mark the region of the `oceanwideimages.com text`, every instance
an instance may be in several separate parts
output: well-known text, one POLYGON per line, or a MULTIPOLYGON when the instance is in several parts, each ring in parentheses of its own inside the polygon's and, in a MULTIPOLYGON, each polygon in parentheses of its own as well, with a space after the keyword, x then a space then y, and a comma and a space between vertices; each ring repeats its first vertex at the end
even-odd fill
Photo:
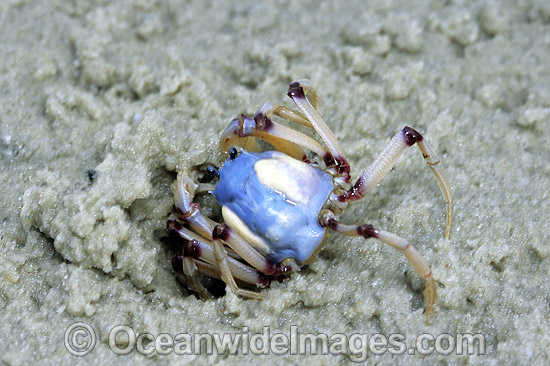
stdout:
MULTIPOLYGON (((136 352, 146 356, 175 354, 180 356, 189 355, 233 354, 274 355, 345 355, 355 362, 363 362, 371 355, 412 355, 416 354, 425 355, 435 354, 444 355, 484 355, 486 351, 485 335, 464 333, 450 334, 444 333, 437 335, 426 333, 419 334, 416 339, 408 340, 403 334, 395 333, 387 335, 379 333, 370 334, 360 333, 347 334, 343 333, 301 333, 297 326, 291 326, 288 333, 274 332, 266 325, 261 333, 251 332, 248 327, 241 328, 240 332, 230 333, 184 333, 174 334, 164 333, 156 334, 135 332, 130 326, 118 325, 111 329, 108 339, 108 346, 113 353, 121 356, 136 352)), ((96 339, 94 329, 86 323, 74 323, 65 332, 65 346, 70 353, 77 356, 84 356, 94 349, 96 339)))

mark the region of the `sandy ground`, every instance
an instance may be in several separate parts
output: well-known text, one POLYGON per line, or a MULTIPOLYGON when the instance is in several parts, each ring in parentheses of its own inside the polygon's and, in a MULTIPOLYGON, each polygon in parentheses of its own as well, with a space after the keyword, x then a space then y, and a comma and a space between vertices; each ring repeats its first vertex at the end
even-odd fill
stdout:
MULTIPOLYGON (((368 364, 548 364, 550 355, 550 250, 547 225, 550 208, 550 4, 545 0, 465 2, 425 1, 254 2, 158 1, 43 1, 5 0, 0 3, 0 282, 0 358, 5 365, 128 364, 135 361, 144 364, 348 364, 361 359, 368 364), (321 98, 320 112, 342 142, 356 178, 406 123, 422 132, 441 157, 455 196, 455 216, 450 240, 444 240, 444 201, 417 148, 409 150, 382 184, 363 202, 354 204, 341 219, 350 223, 370 223, 408 238, 432 265, 439 293, 438 312, 431 325, 423 323, 423 283, 400 253, 376 241, 332 235, 314 263, 284 283, 272 285, 262 303, 228 295, 207 302, 198 299, 176 280, 169 260, 180 244, 168 235, 164 224, 173 207, 170 185, 182 167, 200 179, 207 164, 221 165, 225 158, 217 142, 226 122, 243 112, 252 113, 265 102, 292 105, 286 94, 289 81, 306 77, 312 80, 321 98), (282 347, 267 355, 217 353, 179 356, 170 343, 179 334, 219 334, 264 335, 266 325, 277 340, 298 333, 328 336, 332 355, 300 355, 282 347), (117 355, 109 345, 111 330, 118 325, 128 325, 136 335, 148 333, 157 340, 157 350, 145 341, 145 357, 135 348, 127 355, 117 355), (454 339, 467 332, 485 337, 485 355, 457 355, 454 339), (381 346, 382 356, 370 352, 365 335, 404 336, 403 355, 391 355, 395 348, 381 346), (84 321, 94 329, 95 348, 81 358, 68 353, 65 336, 81 352, 93 339, 81 329, 66 333, 70 324, 84 321), (420 334, 428 334, 423 346, 447 349, 450 354, 408 355, 420 334)), ((201 197, 206 214, 216 214, 215 201, 201 197)), ((118 335, 118 347, 123 349, 125 337, 118 335)))

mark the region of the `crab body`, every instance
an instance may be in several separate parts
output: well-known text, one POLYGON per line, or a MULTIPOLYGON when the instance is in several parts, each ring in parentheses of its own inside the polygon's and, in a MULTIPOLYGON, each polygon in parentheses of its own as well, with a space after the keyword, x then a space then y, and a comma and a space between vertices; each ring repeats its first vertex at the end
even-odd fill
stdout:
POLYGON ((220 171, 220 177, 213 194, 221 206, 224 222, 246 240, 265 257, 274 263, 280 263, 287 258, 293 258, 300 264, 306 262, 323 242, 327 229, 319 224, 319 214, 333 189, 332 177, 323 171, 306 163, 292 158, 278 151, 269 151, 261 153, 248 152, 244 150, 234 159, 227 159, 220 171))

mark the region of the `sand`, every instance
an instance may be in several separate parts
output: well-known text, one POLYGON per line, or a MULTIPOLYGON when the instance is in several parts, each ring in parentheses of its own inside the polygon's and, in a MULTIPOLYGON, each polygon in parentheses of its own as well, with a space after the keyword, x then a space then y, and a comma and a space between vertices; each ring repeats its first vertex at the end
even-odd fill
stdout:
MULTIPOLYGON (((550 357, 550 249, 546 225, 550 211, 550 4, 545 0, 465 2, 419 1, 260 2, 148 1, 41 1, 7 0, 0 3, 0 346, 0 359, 5 365, 130 364, 350 364, 357 360, 370 364, 547 364, 550 357), (438 289, 438 312, 429 326, 423 320, 423 282, 399 252, 377 241, 331 235, 315 262, 285 282, 272 284, 264 301, 243 300, 230 293, 208 301, 198 299, 176 280, 169 261, 181 243, 169 236, 164 225, 174 206, 170 187, 178 171, 185 168, 196 180, 204 176, 207 164, 222 165, 225 157, 217 142, 226 123, 241 113, 252 113, 265 102, 292 105, 286 94, 289 81, 309 77, 321 98, 319 110, 344 147, 356 178, 405 124, 419 130, 439 154, 453 190, 455 215, 450 239, 444 239, 444 201, 417 148, 408 150, 386 179, 363 201, 353 204, 341 219, 349 223, 370 223, 409 239, 431 264, 438 289), (178 355, 182 349, 172 345, 200 334, 270 335, 271 348, 207 354, 178 355), (273 343, 296 334, 327 335, 331 347, 328 355, 297 354, 289 345, 276 348, 273 343), (458 334, 477 334, 485 340, 484 354, 456 354, 458 334), (125 335, 110 343, 119 324, 147 341, 123 356, 125 335), (409 355, 421 333, 433 353, 409 355), (403 350, 382 346, 391 335, 404 336, 403 350), (94 335, 72 332, 77 321, 90 325, 94 335), (352 347, 336 347, 342 339, 354 341, 352 347)), ((215 201, 204 196, 199 199, 209 216, 217 213, 215 201)))

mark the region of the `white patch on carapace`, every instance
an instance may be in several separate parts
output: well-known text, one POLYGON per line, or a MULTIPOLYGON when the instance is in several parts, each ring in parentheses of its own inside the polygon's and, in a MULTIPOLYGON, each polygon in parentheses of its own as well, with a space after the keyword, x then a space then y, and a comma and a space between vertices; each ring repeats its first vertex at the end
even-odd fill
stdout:
POLYGON ((319 178, 315 173, 314 168, 307 164, 285 155, 281 154, 279 157, 259 160, 255 163, 254 167, 258 180, 265 186, 285 195, 287 200, 297 204, 308 205, 310 195, 315 192, 315 186, 319 178))
POLYGON ((250 230, 246 224, 230 209, 224 205, 222 208, 222 215, 224 219, 226 225, 227 225, 241 236, 244 240, 250 244, 263 255, 266 255, 270 253, 269 247, 265 241, 250 230))

